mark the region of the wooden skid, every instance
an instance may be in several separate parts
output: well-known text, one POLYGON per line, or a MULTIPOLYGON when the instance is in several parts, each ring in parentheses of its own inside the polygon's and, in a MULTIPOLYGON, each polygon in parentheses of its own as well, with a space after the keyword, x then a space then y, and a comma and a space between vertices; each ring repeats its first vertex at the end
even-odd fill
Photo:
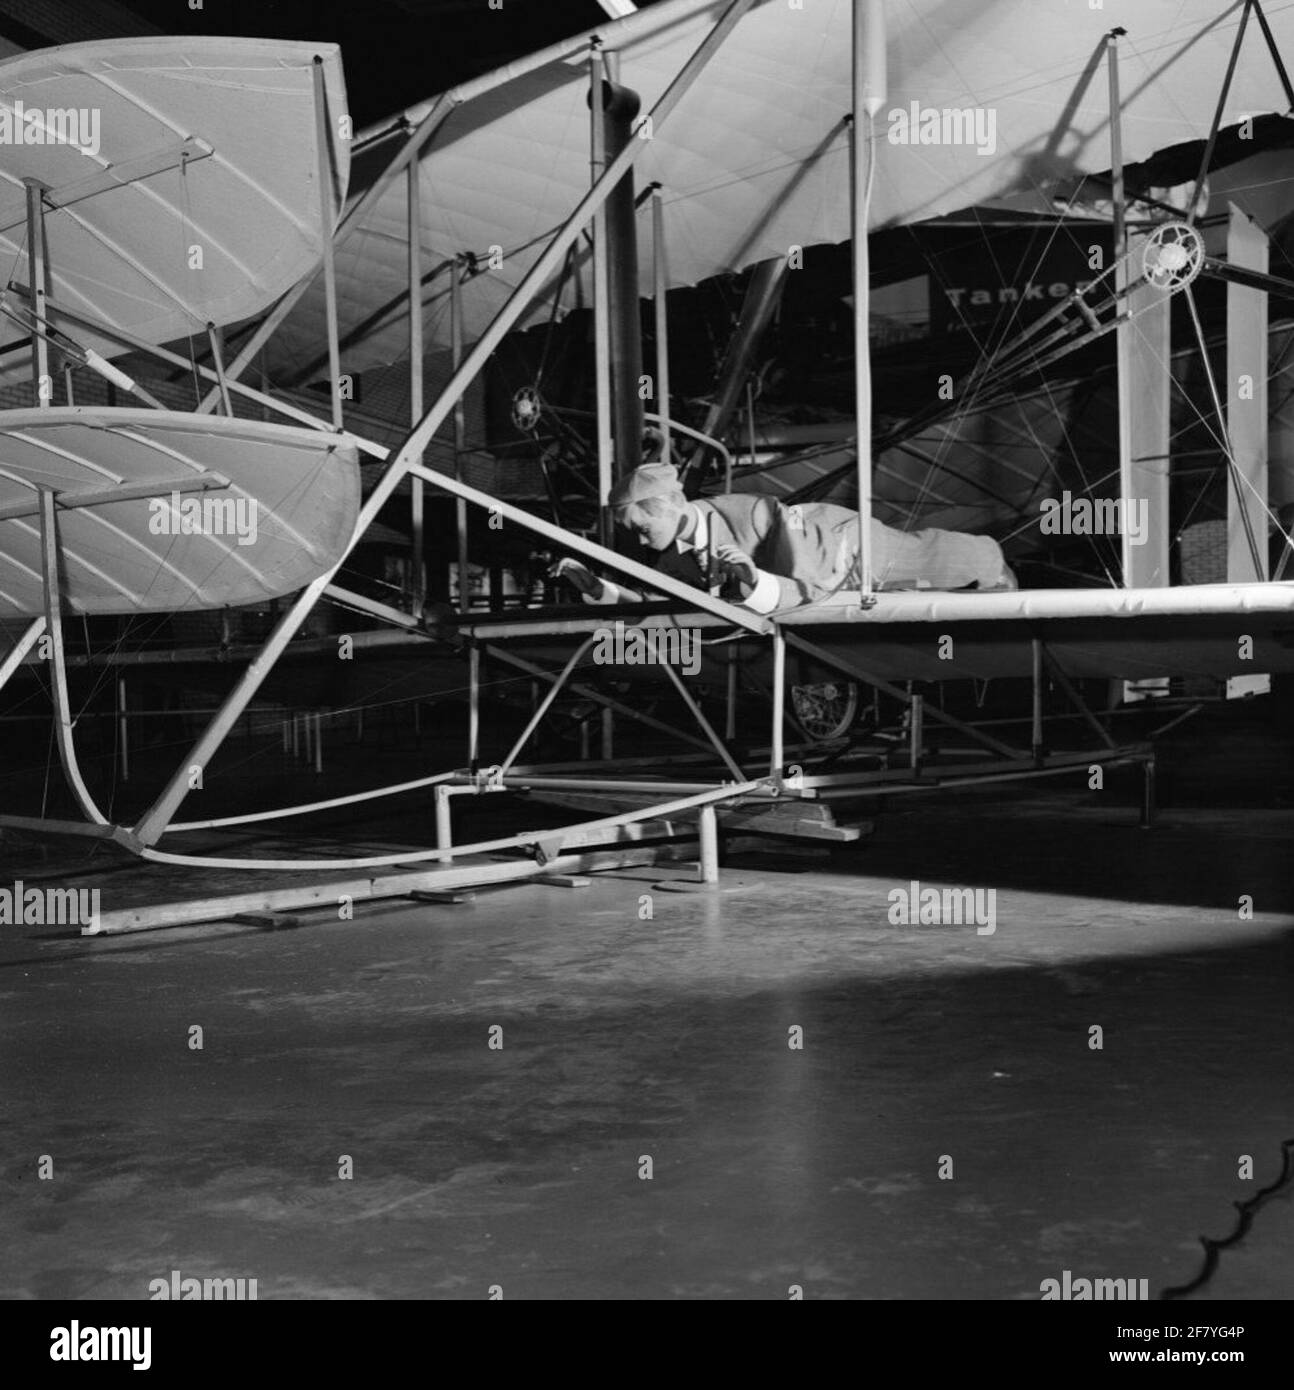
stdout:
POLYGON ((874 829, 872 821, 850 827, 837 824, 828 805, 798 800, 783 801, 767 807, 738 808, 720 812, 720 825, 726 831, 739 831, 752 834, 843 843, 856 841, 874 829))
POLYGON ((694 859, 699 849, 696 840, 650 846, 634 846, 562 855, 543 864, 531 859, 481 861, 401 873, 279 888, 227 896, 150 905, 102 913, 97 930, 82 929, 82 935, 114 935, 255 916, 258 923, 267 915, 338 905, 344 899, 355 902, 412 896, 424 892, 448 893, 470 887, 498 884, 694 859))

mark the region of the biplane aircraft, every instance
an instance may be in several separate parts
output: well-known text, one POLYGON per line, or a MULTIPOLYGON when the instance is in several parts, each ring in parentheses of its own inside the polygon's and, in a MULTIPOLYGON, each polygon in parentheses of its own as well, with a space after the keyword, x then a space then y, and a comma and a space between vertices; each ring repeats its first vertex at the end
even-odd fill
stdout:
MULTIPOLYGON (((29 395, 0 416, 0 682, 47 672, 61 764, 85 819, 52 821, 5 808, 0 824, 104 837, 149 860, 226 867, 365 872, 354 891, 373 896, 607 863, 650 840, 700 833, 700 882, 716 882, 718 819, 771 833, 849 840, 833 809, 879 792, 1073 773, 1098 763, 1140 765, 1153 789, 1153 745, 1120 741, 1083 692, 1104 681, 1143 701, 1185 678, 1247 695, 1294 666, 1294 583, 1271 576, 1288 548, 1288 463, 1268 460, 1269 296, 1294 296, 1294 283, 1270 274, 1267 230, 1237 184, 1216 173, 1218 146, 1294 111, 1282 50, 1294 36, 1292 11, 1253 0, 966 0, 664 0, 440 94, 373 129, 352 136, 336 49, 235 40, 127 41, 57 49, 0 63, 0 110, 21 110, 28 139, 0 148, 7 280, 0 368, 29 395), (298 640, 317 604, 349 613, 364 661, 453 662, 471 688, 465 763, 347 798, 196 822, 176 819, 192 785, 279 663, 335 650, 336 638, 298 640), (174 773, 127 824, 104 814, 79 771, 66 635, 69 619, 231 611, 275 601, 277 618, 174 773), (605 504, 613 483, 641 463, 647 430, 696 496, 740 489, 847 502, 858 514, 859 578, 823 600, 767 614, 671 578, 616 544, 605 504), (932 360, 923 405, 873 407, 871 249, 899 229, 1014 219, 1103 250, 1083 284, 1028 288, 1012 297, 955 375, 932 360), (824 428, 740 441, 735 412, 781 289, 809 250, 850 244, 854 411, 824 428), (961 526, 1046 536, 1049 516, 1077 546, 1102 516, 1140 520, 1101 533, 1100 567, 1002 593, 890 587, 871 563, 871 517, 906 530, 929 524, 932 507, 961 526), (426 788, 435 796, 437 848, 339 859, 241 859, 183 852, 183 834, 426 788), (587 312, 593 321, 593 410, 570 411, 531 380, 510 402, 523 465, 544 481, 528 506, 506 494, 519 465, 466 445, 466 414, 482 372, 508 335, 587 312), (749 269, 747 299, 710 400, 692 411, 670 391, 669 292, 749 269), (566 554, 648 593, 647 601, 596 608, 531 586, 485 610, 470 601, 473 547, 566 554), (597 816, 569 827, 455 847, 451 798, 520 789, 597 816), (1056 366, 1113 343, 1118 372, 1100 445, 1112 466, 1093 477, 1074 442, 1086 423, 1057 405, 1056 366), (573 690, 604 711, 602 758, 539 768, 519 760, 556 700, 573 690), (485 662, 549 685, 508 755, 483 767, 479 731, 485 662), (690 731, 637 705, 624 634, 658 644, 686 630, 702 651, 694 680, 666 661, 651 668, 695 726, 690 731), (1019 740, 927 697, 929 684, 1018 679, 1028 698, 1019 740), (345 568, 375 528, 409 539, 406 591, 375 598, 345 568), (1188 489, 1208 485, 1220 530, 1213 571, 1182 563, 1188 489), (540 440, 580 433, 589 508, 564 508, 540 440), (685 751, 662 777, 658 759, 614 759, 611 719, 675 735, 685 751), (1196 174, 1174 187, 1132 176, 1170 146, 1199 153, 1196 174), (1208 341, 1195 288, 1224 285, 1226 344, 1208 341), (1208 442, 1208 466, 1179 467, 1183 411, 1208 442), (1055 747, 1047 725, 1058 692, 1084 737, 1055 747), (611 624, 623 640, 613 687, 592 654, 611 624), (365 376, 402 383, 382 407, 348 389, 365 376), (101 111, 98 149, 56 113, 101 111), (239 502, 257 507, 256 542, 234 533, 239 502), (427 564, 457 584, 435 604, 427 564), (640 301, 652 302, 647 356, 640 301)), ((130 912, 100 930, 141 926, 130 912)))

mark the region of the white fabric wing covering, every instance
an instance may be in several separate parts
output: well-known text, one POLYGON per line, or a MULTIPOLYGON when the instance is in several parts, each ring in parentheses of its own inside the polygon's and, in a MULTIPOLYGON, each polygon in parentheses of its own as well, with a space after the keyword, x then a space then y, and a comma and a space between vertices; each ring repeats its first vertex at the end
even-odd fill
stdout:
MULTIPOLYGON (((0 64, 0 208, 0 250, 8 279, 28 287, 26 179, 40 180, 53 204, 45 218, 52 302, 106 321, 156 345, 259 314, 321 261, 325 225, 333 231, 347 186, 350 144, 340 137, 347 104, 337 46, 188 37, 133 39, 72 45, 24 55, 0 64), (331 184, 323 213, 319 191, 313 68, 316 54, 322 59, 330 130, 331 184), (190 137, 192 157, 182 161, 177 152, 190 137)), ((56 318, 54 323, 108 358, 128 349, 56 318)), ((27 353, 12 350, 0 359, 8 376, 29 370, 27 353)), ((0 349, 27 336, 24 328, 0 319, 0 349)))
POLYGON ((359 508, 360 482, 355 449, 326 432, 254 421, 148 410, 63 407, 0 413, 0 620, 36 616, 44 611, 39 492, 56 492, 60 592, 66 611, 78 614, 121 614, 202 610, 262 601, 295 592, 335 565, 352 539, 359 508), (215 485, 208 491, 195 490, 202 478, 215 485), (113 501, 114 489, 133 494, 113 501))
MULTIPOLYGON (((1207 135, 1241 10, 1210 0, 1106 0, 1102 9, 1068 0, 887 0, 888 97, 875 122, 872 228, 906 223, 970 206, 1008 192, 1111 166, 1104 34, 1120 25, 1123 156, 1130 163, 1169 145, 1207 135)), ((758 0, 667 121, 651 130, 636 166, 636 188, 662 184, 670 286, 686 285, 803 247, 849 237, 850 0, 758 0)), ((456 254, 472 252, 483 270, 464 286, 465 336, 470 343, 481 331, 590 184, 587 34, 454 90, 457 108, 432 141, 421 166, 423 276, 456 254)), ((407 285, 405 180, 401 176, 338 251, 344 365, 352 370, 399 361, 408 353, 408 315, 397 302, 407 285)), ((670 0, 594 30, 619 63, 619 82, 637 92, 647 112, 725 8, 712 0, 670 0)), ((1256 22, 1249 25, 1223 124, 1288 104, 1256 22)), ((272 368, 289 377, 322 374, 323 286, 317 283, 281 332, 272 368)), ((449 344, 448 279, 442 272, 424 286, 426 342, 432 351, 449 344)), ((640 287, 645 296, 652 287, 650 220, 640 213, 640 287)), ((1294 8, 1268 6, 1271 27, 1283 48, 1294 38, 1294 8)), ((567 283, 562 307, 589 301, 591 275, 586 254, 577 290, 567 283)), ((545 319, 551 306, 541 299, 520 326, 545 319)))

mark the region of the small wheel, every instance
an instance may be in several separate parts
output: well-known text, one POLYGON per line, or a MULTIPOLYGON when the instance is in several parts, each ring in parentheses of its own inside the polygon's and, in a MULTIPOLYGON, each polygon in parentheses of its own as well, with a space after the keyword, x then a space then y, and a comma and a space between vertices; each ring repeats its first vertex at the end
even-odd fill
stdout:
POLYGON ((513 423, 518 430, 524 433, 532 433, 538 426, 543 410, 541 399, 535 387, 527 386, 517 390, 512 398, 511 414, 513 423))
POLYGON ((1204 242, 1199 232, 1185 222, 1168 222, 1156 228, 1148 239, 1142 255, 1143 270, 1147 280, 1156 288, 1173 292, 1190 284, 1199 274, 1205 254, 1204 242))
POLYGON ((859 694, 857 683, 838 680, 806 685, 792 685, 790 689, 792 710, 795 720, 809 739, 819 742, 827 742, 844 736, 852 725, 858 712, 859 694))

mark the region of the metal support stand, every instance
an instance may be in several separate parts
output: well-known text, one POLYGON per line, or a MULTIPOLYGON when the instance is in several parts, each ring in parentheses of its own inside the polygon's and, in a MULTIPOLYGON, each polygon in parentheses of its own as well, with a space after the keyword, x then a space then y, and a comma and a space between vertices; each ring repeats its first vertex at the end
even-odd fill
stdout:
POLYGON ((749 892, 762 886, 760 881, 731 880, 720 883, 718 820, 715 804, 707 804, 698 811, 698 851, 697 874, 694 879, 666 880, 653 884, 653 891, 689 894, 727 894, 739 891, 749 892))
POLYGON ((452 862, 452 819, 450 797, 450 789, 444 784, 434 787, 434 803, 436 838, 437 849, 445 851, 440 857, 442 862, 452 862))
POLYGON ((713 805, 708 805, 701 808, 698 818, 700 855, 699 870, 699 881, 705 884, 717 884, 719 880, 719 863, 717 821, 717 814, 713 805))
POLYGON ((784 761, 784 731, 786 656, 786 638, 779 627, 773 635, 773 687, 770 770, 770 776, 778 779, 782 776, 784 761))

